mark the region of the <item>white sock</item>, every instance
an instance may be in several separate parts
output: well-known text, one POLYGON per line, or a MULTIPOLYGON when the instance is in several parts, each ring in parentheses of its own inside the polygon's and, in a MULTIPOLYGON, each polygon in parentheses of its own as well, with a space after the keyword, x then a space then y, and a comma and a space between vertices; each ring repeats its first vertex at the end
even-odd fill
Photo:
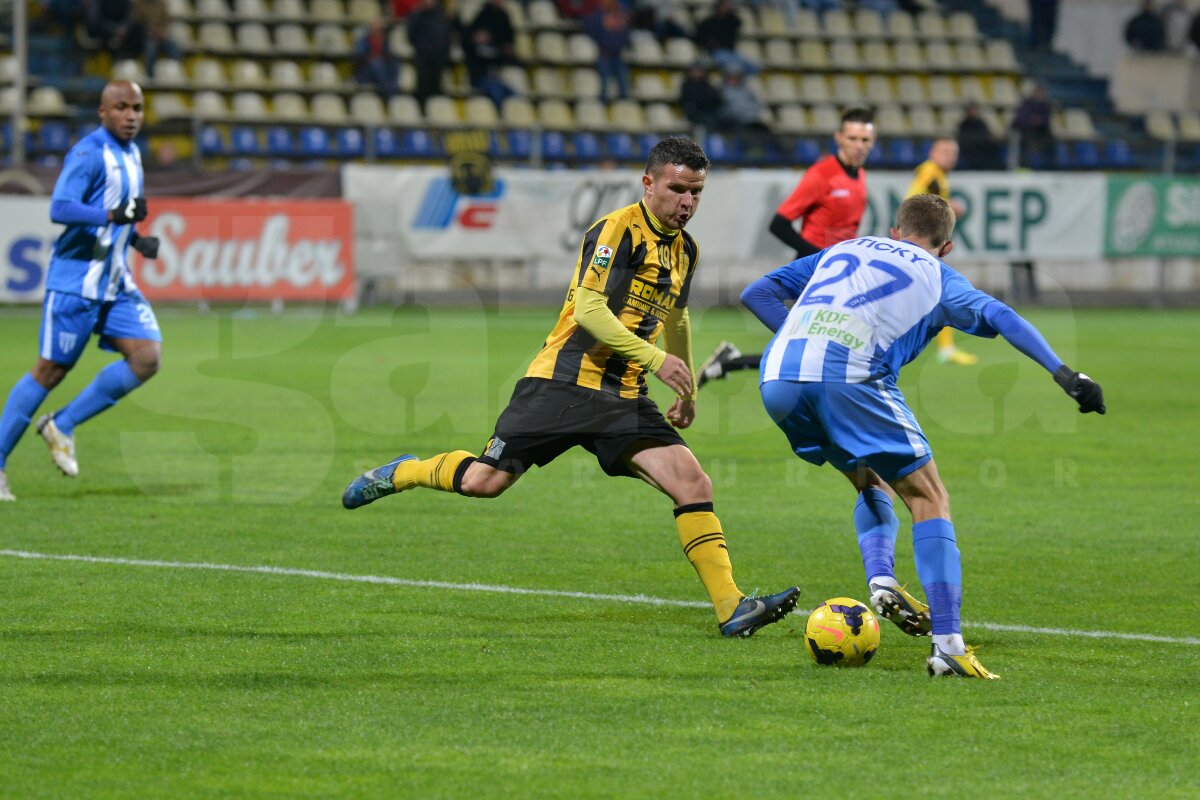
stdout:
POLYGON ((961 633, 955 633, 951 634, 937 634, 933 635, 933 643, 944 653, 948 655, 960 656, 966 654, 965 644, 961 633))
POLYGON ((879 575, 868 578, 868 585, 881 585, 893 588, 900 588, 900 584, 894 576, 886 575, 879 575))

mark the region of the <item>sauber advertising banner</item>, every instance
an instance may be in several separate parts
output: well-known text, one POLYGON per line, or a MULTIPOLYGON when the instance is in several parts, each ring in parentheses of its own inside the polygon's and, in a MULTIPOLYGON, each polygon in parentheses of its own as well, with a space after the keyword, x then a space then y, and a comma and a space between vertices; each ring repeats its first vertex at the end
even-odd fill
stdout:
POLYGON ((351 206, 343 201, 263 201, 155 198, 150 202, 151 216, 138 226, 140 234, 161 239, 157 260, 143 259, 131 250, 131 260, 140 290, 151 300, 181 301, 202 300, 213 302, 274 300, 317 302, 342 299, 354 291, 353 215, 351 206))
MULTIPOLYGON (((155 197, 150 200, 151 215, 137 227, 141 235, 160 237, 159 258, 147 261, 130 248, 129 255, 140 290, 151 300, 229 302, 282 300, 308 302, 336 301, 351 295, 354 289, 354 240, 353 207, 344 201, 270 200, 215 200, 155 197)), ((0 198, 0 302, 41 302, 53 243, 63 228, 49 221, 49 198, 0 198)))
MULTIPOLYGON (((574 254, 583 232, 599 216, 642 197, 641 176, 636 171, 592 172, 497 170, 495 186, 486 196, 459 195, 451 186, 448 170, 436 167, 406 168, 351 164, 343 170, 344 192, 368 211, 362 217, 365 235, 397 242, 399 252, 415 258, 514 259, 562 258, 574 254)), ((1099 258, 1103 254, 1106 180, 1104 174, 1021 174, 957 173, 951 178, 955 194, 966 207, 956 239, 959 256, 998 260, 1037 258, 1070 260, 1099 258)), ((781 170, 716 171, 708 179, 693 230, 706 261, 739 262, 749 258, 786 259, 790 254, 766 229, 777 205, 793 190, 802 172, 781 170)), ((911 173, 875 172, 869 173, 869 205, 860 233, 885 234, 911 180, 911 173)))

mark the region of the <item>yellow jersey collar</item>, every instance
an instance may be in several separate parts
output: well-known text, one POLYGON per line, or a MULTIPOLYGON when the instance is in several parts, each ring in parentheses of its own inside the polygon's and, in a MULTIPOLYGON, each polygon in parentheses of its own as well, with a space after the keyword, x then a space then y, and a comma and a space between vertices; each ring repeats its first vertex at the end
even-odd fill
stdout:
POLYGON ((676 229, 671 229, 662 224, 648 209, 645 205, 644 201, 639 201, 639 205, 645 218, 652 228, 660 237, 669 238, 673 238, 678 235, 680 231, 676 229))

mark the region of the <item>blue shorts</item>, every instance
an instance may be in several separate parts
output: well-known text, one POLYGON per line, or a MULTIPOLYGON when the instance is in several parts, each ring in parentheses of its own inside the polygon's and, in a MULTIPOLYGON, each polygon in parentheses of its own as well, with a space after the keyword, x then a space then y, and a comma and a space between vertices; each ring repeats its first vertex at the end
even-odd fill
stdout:
POLYGON ((819 466, 827 461, 843 472, 853 472, 867 466, 889 483, 918 469, 933 458, 929 443, 898 388, 879 381, 866 383, 802 382, 774 380, 761 384, 760 391, 768 414, 786 435, 793 450, 800 458, 819 466))
POLYGON ((44 301, 39 353, 42 358, 64 366, 72 366, 79 360, 93 332, 100 335, 99 347, 116 352, 111 340, 122 338, 162 341, 157 321, 151 306, 139 292, 123 293, 114 301, 88 300, 77 295, 51 291, 47 292, 44 301))

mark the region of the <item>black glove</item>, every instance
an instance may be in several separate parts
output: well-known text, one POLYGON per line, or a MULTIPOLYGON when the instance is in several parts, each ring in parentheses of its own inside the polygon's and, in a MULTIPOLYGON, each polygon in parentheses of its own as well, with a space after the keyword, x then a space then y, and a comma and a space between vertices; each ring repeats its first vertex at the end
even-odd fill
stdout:
POLYGON ((110 221, 117 225, 123 225, 141 221, 145 219, 148 213, 146 199, 142 197, 132 197, 123 203, 110 211, 110 221))
POLYGON ((131 238, 131 243, 134 248, 146 258, 151 259, 156 259, 158 254, 159 246, 159 239, 156 237, 146 237, 140 236, 135 232, 131 238))
POLYGON ((1080 413, 1096 412, 1100 414, 1105 414, 1106 410, 1101 386, 1085 374, 1071 370, 1065 363, 1054 374, 1054 379, 1064 390, 1068 395, 1078 403, 1080 413))

